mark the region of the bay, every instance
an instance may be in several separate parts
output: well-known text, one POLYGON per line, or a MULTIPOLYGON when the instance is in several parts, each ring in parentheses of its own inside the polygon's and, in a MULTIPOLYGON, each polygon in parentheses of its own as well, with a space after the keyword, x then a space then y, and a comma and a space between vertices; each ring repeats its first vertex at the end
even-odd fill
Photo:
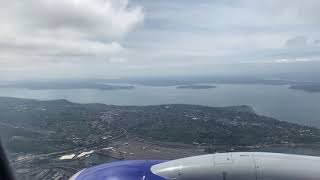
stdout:
POLYGON ((276 118, 280 120, 312 126, 320 128, 320 93, 311 93, 290 89, 285 85, 256 85, 238 84, 234 85, 226 84, 218 84, 217 88, 207 89, 178 89, 174 86, 163 87, 159 87, 135 85, 135 88, 130 90, 106 90, 84 89, 67 89, 61 90, 57 89, 51 90, 36 90, 12 88, 0 88, 0 96, 7 97, 13 97, 35 99, 43 100, 66 99, 73 102, 80 103, 99 103, 117 105, 147 105, 170 104, 193 104, 209 106, 221 106, 248 105, 253 107, 258 114, 264 115, 276 118))

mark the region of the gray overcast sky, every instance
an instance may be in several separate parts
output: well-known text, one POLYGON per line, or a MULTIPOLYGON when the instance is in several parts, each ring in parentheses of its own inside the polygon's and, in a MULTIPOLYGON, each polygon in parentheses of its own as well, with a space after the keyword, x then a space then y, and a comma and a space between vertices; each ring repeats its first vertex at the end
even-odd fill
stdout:
POLYGON ((0 0, 0 79, 53 78, 110 78, 124 76, 146 75, 151 76, 163 75, 218 74, 305 72, 319 72, 320 66, 320 1, 316 0, 237 0, 100 0, 30 0, 26 1, 16 0, 0 0))

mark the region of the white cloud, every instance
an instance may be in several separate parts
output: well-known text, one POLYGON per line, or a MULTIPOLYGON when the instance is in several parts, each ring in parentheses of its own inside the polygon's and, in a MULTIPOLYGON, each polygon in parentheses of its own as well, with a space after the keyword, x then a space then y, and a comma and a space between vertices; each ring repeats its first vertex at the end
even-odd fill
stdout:
POLYGON ((1 0, 0 13, 0 20, 1 24, 0 35, 0 56, 10 57, 19 54, 22 60, 29 57, 40 56, 45 60, 49 57, 55 56, 59 57, 78 56, 112 56, 121 53, 125 50, 121 45, 121 39, 136 26, 143 21, 144 15, 140 6, 130 7, 127 0, 32 0, 25 1, 15 0, 1 0))
POLYGON ((298 58, 294 59, 278 59, 273 62, 278 63, 297 63, 312 62, 318 62, 318 60, 309 59, 305 58, 300 59, 298 58))
POLYGON ((290 63, 290 60, 286 59, 279 59, 274 61, 276 63, 290 63))

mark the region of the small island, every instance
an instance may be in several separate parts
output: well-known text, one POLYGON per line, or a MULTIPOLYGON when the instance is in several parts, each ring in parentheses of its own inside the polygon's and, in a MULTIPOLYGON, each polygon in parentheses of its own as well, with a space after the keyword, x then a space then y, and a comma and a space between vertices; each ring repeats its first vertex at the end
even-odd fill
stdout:
POLYGON ((301 90, 307 92, 320 92, 320 84, 311 84, 307 85, 293 85, 289 87, 290 89, 301 90))
POLYGON ((201 85, 194 84, 190 85, 183 85, 175 87, 178 89, 209 89, 216 88, 216 86, 210 85, 201 85))

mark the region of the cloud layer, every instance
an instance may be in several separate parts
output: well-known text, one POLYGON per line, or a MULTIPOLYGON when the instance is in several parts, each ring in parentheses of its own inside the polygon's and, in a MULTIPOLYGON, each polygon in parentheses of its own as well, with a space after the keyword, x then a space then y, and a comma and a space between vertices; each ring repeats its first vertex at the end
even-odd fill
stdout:
POLYGON ((247 72, 251 71, 254 73, 284 71, 307 71, 311 68, 319 69, 320 47, 320 0, 261 0, 257 1, 247 0, 230 1, 226 0, 217 1, 209 0, 196 1, 192 0, 60 0, 30 0, 26 1, 16 0, 0 0, 0 78, 23 78, 28 75, 32 78, 97 77, 101 78, 118 76, 178 74, 202 74, 247 72))

